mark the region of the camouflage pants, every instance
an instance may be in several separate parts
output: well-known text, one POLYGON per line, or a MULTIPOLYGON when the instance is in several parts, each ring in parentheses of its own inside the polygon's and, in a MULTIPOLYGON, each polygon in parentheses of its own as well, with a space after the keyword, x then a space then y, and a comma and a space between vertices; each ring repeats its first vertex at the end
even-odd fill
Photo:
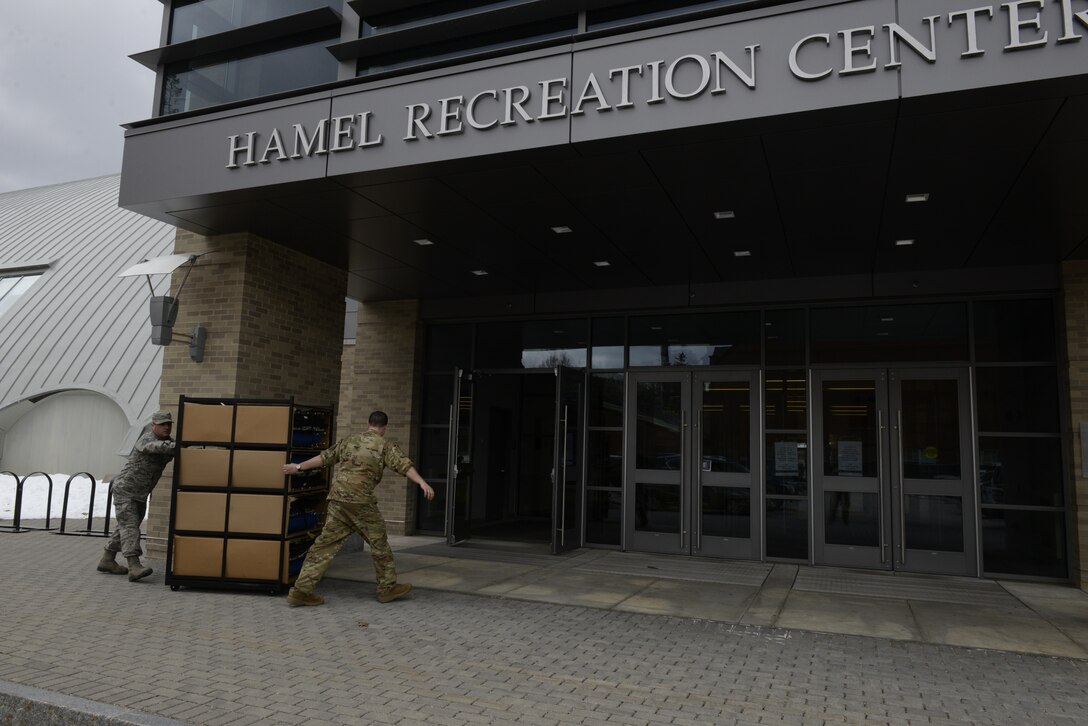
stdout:
POLYGON ((140 499, 121 496, 114 499, 113 504, 116 515, 116 526, 105 549, 112 553, 120 552, 126 557, 141 556, 143 552, 140 546, 140 527, 147 510, 147 501, 146 497, 140 499))
POLYGON ((306 558, 294 585, 299 591, 311 594, 347 538, 357 531, 371 547, 378 593, 389 591, 396 583, 396 577, 393 554, 388 542, 385 524, 375 502, 357 503, 329 501, 324 527, 307 553, 306 558))

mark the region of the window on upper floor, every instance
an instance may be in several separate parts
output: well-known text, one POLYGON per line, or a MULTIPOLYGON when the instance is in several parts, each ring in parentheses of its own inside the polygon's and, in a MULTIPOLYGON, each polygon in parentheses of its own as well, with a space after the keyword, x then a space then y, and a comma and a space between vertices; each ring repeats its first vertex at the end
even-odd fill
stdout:
POLYGON ((731 6, 750 5, 765 5, 771 3, 755 0, 641 0, 603 9, 586 11, 586 31, 603 30, 641 22, 651 21, 696 12, 717 10, 731 6))
POLYGON ((6 273, 0 270, 0 316, 13 306, 27 290, 37 282, 43 274, 42 270, 28 271, 6 273))
POLYGON ((494 10, 525 3, 524 0, 443 0, 377 14, 364 14, 362 20, 361 35, 365 36, 402 30, 420 25, 449 20, 483 10, 494 10))
POLYGON ((362 58, 357 63, 357 76, 364 76, 457 58, 466 58, 492 52, 537 44, 571 36, 577 29, 577 18, 573 15, 460 38, 453 38, 440 43, 430 44, 362 58))
POLYGON ((340 12, 342 5, 341 0, 192 0, 188 2, 175 2, 172 13, 169 37, 170 44, 183 42, 323 7, 329 7, 340 12))
POLYGON ((161 111, 163 115, 182 112, 314 86, 336 80, 338 63, 326 48, 339 38, 339 28, 330 28, 292 37, 289 45, 279 41, 249 47, 230 54, 211 56, 170 64, 165 67, 161 111))

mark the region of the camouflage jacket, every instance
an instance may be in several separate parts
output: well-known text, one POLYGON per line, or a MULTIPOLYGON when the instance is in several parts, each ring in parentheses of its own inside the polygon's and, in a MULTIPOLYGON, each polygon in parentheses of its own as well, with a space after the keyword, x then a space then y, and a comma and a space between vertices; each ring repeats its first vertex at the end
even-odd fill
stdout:
POLYGON ((174 439, 158 440, 150 430, 146 430, 136 442, 123 469, 113 480, 113 494, 115 498, 119 496, 135 498, 146 498, 159 480, 165 467, 174 458, 175 444, 174 439))
POLYGON ((364 433, 348 436, 320 454, 325 466, 339 464, 328 499, 341 502, 358 503, 370 500, 376 485, 381 481, 385 467, 405 476, 413 464, 396 443, 386 441, 376 430, 368 430, 364 433))

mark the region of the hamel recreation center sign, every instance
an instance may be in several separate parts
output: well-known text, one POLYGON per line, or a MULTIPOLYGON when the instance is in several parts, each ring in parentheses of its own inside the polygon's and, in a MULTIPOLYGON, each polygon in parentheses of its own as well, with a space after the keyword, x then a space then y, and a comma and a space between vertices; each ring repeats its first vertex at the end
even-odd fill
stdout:
MULTIPOLYGON (((589 73, 574 86, 570 77, 549 78, 511 86, 471 89, 452 95, 405 104, 394 120, 389 109, 368 108, 294 125, 229 135, 226 147, 226 168, 237 169, 321 155, 364 151, 382 146, 395 134, 404 144, 490 130, 511 125, 541 123, 590 114, 601 114, 725 94, 732 88, 753 93, 759 84, 761 43, 753 42, 737 48, 726 48, 705 54, 689 53, 666 59, 657 58, 589 73)), ((1010 53, 1081 41, 1088 32, 1088 10, 1073 6, 1078 0, 1022 0, 975 7, 920 18, 919 31, 910 31, 896 21, 812 33, 796 39, 789 48, 786 63, 789 74, 798 81, 816 84, 833 77, 846 77, 900 69, 905 52, 933 65, 946 60, 938 52, 938 34, 952 34, 957 39, 953 61, 967 62, 993 52, 1010 53), (980 39, 980 26, 1000 23, 1003 41, 1000 47, 987 47, 980 39), (1043 13, 1060 13, 1060 35, 1043 27, 1043 13), (887 51, 878 60, 877 48, 887 51)))

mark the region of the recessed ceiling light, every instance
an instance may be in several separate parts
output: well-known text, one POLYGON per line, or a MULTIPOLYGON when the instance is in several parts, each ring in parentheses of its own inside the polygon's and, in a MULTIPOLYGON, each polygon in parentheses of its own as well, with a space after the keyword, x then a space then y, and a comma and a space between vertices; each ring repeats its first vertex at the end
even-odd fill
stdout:
POLYGON ((662 327, 660 326, 651 326, 650 329, 656 331, 662 330, 662 327))
POLYGON ((896 240, 895 245, 898 246, 910 246, 914 245, 915 241, 914 239, 899 239, 901 240, 896 240))
POLYGON ((735 257, 750 257, 752 253, 748 250, 738 250, 733 252, 735 257))
POLYGON ((422 239, 416 239, 412 241, 419 246, 430 246, 435 245, 432 240, 424 238, 420 238, 422 239))
POLYGON ((887 332, 877 332, 877 336, 887 336, 890 334, 887 332))
POLYGON ((735 218, 735 212, 732 210, 721 210, 713 213, 714 218, 719 220, 722 219, 730 219, 735 218))
POLYGON ((478 270, 474 270, 473 269, 472 274, 478 276, 485 276, 489 273, 485 270, 480 269, 478 270))
POLYGON ((769 322, 765 322, 765 326, 772 326, 773 324, 774 323, 767 321, 769 322))
POLYGON ((610 266, 610 262, 606 260, 598 260, 600 261, 595 261, 593 264, 598 267, 606 267, 610 266))
POLYGON ((553 330, 553 334, 564 334, 565 332, 565 330, 553 330))
POLYGON ((573 229, 568 226, 554 226, 550 228, 554 233, 559 234, 565 234, 572 233, 573 229))
POLYGON ((907 194, 904 200, 908 203, 915 203, 924 202, 928 201, 929 197, 929 193, 916 193, 914 194, 907 194))
POLYGON ((880 318, 881 322, 890 322, 894 321, 894 317, 884 317, 880 318))

